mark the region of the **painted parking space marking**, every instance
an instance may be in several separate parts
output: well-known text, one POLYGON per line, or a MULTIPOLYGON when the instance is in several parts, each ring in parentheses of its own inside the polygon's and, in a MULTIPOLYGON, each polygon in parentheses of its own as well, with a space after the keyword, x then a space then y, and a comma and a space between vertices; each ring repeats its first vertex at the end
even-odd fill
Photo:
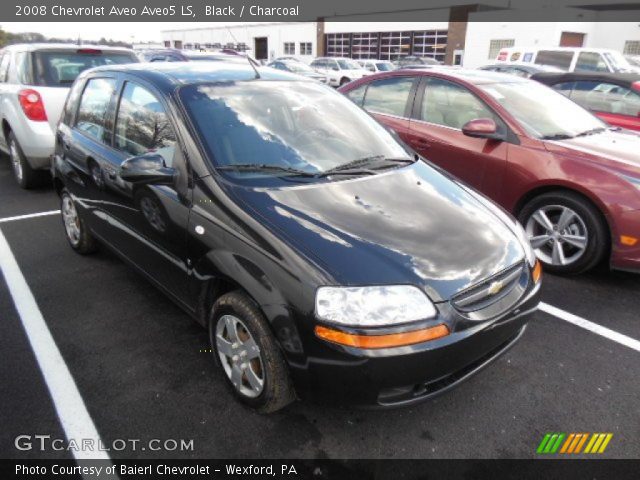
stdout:
POLYGON ((548 304, 541 302, 539 305, 539 309, 544 312, 573 324, 609 339, 630 348, 640 352, 640 341, 583 318, 548 304))
POLYGON ((60 214, 60 210, 52 210, 48 211, 30 214, 15 216, 10 217, 0 218, 0 223, 4 223, 9 222, 21 220, 46 216, 55 215, 60 214))
MULTIPOLYGON (((0 229, 0 268, 28 339, 51 396, 62 427, 68 439, 74 439, 79 442, 83 439, 92 439, 95 446, 103 444, 70 372, 51 334, 33 295, 4 235, 0 229)), ((80 449, 71 451, 77 460, 91 459, 109 460, 107 453, 101 450, 87 452, 80 449)))

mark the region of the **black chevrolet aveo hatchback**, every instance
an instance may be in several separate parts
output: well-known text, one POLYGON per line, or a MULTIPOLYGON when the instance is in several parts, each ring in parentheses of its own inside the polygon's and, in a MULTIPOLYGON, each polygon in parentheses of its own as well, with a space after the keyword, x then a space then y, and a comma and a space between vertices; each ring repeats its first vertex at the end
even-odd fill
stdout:
POLYGON ((413 404, 454 386, 499 356, 519 338, 539 301, 540 269, 519 224, 486 199, 419 158, 358 106, 330 88, 304 78, 266 68, 215 62, 104 67, 84 72, 72 87, 59 127, 53 163, 54 183, 59 194, 65 231, 72 248, 83 255, 104 244, 134 266, 207 329, 221 376, 239 400, 261 412, 277 411, 297 397, 381 407, 413 404))

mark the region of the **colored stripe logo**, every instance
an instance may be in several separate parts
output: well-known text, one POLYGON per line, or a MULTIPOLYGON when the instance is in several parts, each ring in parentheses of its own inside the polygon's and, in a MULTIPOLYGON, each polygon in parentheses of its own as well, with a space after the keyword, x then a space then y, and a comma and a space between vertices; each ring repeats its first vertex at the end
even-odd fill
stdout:
POLYGON ((537 454, 577 454, 581 453, 590 454, 602 454, 606 449, 613 435, 612 433, 546 433, 537 449, 537 454))

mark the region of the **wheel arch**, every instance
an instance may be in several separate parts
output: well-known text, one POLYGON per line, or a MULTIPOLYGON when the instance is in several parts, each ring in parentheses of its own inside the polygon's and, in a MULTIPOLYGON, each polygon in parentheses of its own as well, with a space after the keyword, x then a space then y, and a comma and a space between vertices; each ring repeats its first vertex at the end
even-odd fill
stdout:
POLYGON ((525 193, 516 203, 512 211, 513 214, 517 219, 525 205, 535 198, 543 194, 553 192, 561 192, 574 194, 580 197, 591 205, 598 213, 603 224, 607 230, 609 242, 606 248, 606 258, 610 258, 612 246, 614 240, 613 236, 614 232, 614 225, 611 224, 610 218, 607 214, 607 210, 597 196, 585 189, 573 185, 559 184, 548 184, 536 186, 525 193))

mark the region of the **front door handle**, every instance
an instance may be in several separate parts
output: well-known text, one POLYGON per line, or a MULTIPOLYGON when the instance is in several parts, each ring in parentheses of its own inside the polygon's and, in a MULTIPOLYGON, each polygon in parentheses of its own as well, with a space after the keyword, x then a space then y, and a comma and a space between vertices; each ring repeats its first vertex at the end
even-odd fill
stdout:
POLYGON ((426 140, 421 138, 421 139, 416 140, 415 145, 416 143, 416 147, 420 149, 427 149, 431 147, 431 144, 426 140))

